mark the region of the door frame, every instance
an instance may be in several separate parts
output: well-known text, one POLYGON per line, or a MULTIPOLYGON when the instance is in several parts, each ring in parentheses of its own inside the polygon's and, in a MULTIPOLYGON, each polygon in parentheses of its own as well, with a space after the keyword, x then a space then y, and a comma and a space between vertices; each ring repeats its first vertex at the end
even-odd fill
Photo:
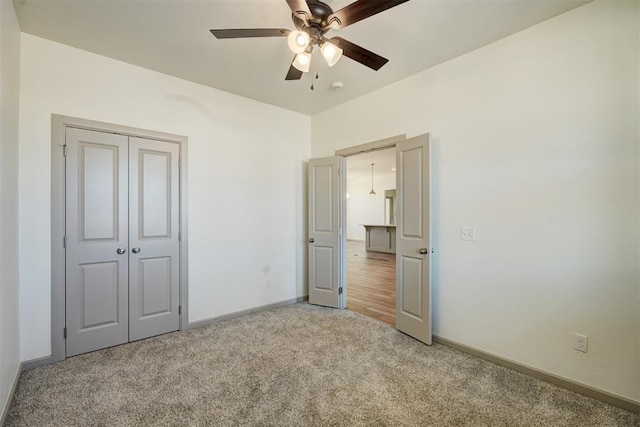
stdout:
POLYGON ((180 199, 179 204, 180 226, 179 239, 180 261, 179 289, 180 299, 179 330, 188 329, 188 254, 187 175, 187 151, 188 138, 184 136, 85 119, 55 114, 51 114, 51 121, 51 286, 51 356, 43 358, 42 364, 57 362, 65 359, 66 355, 64 331, 66 324, 65 291, 65 250, 64 246, 66 211, 65 212, 66 184, 65 159, 64 152, 66 148, 65 141, 66 128, 70 127, 176 143, 180 145, 179 176, 180 199))
POLYGON ((406 140, 406 134, 401 134, 395 136, 363 144, 348 147, 341 149, 335 151, 335 156, 347 157, 363 153, 382 150, 396 147, 397 142, 406 140))
MULTIPOLYGON (((336 150, 334 155, 339 157, 346 158, 359 154, 388 149, 395 148, 398 142, 406 140, 406 134, 401 134, 395 136, 363 144, 348 147, 336 150)), ((347 303, 348 288, 347 283, 347 268, 346 264, 347 254, 346 246, 347 234, 347 209, 345 203, 341 209, 340 214, 340 227, 343 231, 341 237, 340 245, 343 249, 339 256, 339 268, 341 272, 340 277, 341 282, 340 285, 343 289, 341 304, 342 309, 348 308, 347 303)), ((345 170, 341 181, 340 182, 341 190, 340 188, 341 197, 347 194, 348 160, 345 164, 345 170)))

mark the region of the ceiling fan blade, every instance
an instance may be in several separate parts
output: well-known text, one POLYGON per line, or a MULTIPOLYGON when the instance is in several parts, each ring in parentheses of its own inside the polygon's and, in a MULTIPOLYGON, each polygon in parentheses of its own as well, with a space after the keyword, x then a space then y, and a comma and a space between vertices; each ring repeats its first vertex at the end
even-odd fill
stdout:
POLYGON ((329 40, 343 50, 343 55, 364 65, 376 71, 388 62, 388 59, 382 57, 370 51, 344 39, 340 37, 334 37, 329 40))
POLYGON ((255 28, 251 29, 213 29, 209 31, 218 39, 241 38, 264 37, 286 37, 291 31, 287 29, 269 28, 255 28))
POLYGON ((300 19, 306 22, 313 16, 305 0, 286 0, 293 14, 300 19))
POLYGON ((358 0, 330 15, 327 20, 328 24, 331 28, 338 29, 344 28, 354 23, 384 11, 408 1, 410 0, 379 0, 375 1, 369 0, 358 0))
MULTIPOLYGON (((293 66, 293 60, 292 63, 285 78, 285 80, 299 80, 302 76, 303 74, 304 73, 293 66)), ((294 59, 295 61, 295 56, 294 59)))

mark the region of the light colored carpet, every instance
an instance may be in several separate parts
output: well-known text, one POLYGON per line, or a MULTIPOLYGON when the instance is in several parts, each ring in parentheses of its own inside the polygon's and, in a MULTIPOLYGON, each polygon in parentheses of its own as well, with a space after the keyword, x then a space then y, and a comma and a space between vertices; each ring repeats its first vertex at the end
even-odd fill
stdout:
POLYGON ((174 333, 71 358, 56 364, 23 372, 8 418, 8 426, 273 426, 461 426, 634 426, 640 424, 638 415, 574 393, 440 345, 426 346, 384 324, 346 310, 335 310, 302 304, 256 314, 205 327, 174 333))

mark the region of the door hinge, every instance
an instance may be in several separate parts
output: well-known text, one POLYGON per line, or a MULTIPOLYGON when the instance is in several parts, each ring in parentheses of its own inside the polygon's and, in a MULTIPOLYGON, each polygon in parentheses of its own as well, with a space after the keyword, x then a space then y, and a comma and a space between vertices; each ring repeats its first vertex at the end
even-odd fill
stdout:
POLYGON ((341 295, 342 295, 343 291, 343 287, 339 287, 339 289, 338 294, 341 295))
POLYGON ((338 175, 341 176, 342 174, 342 169, 338 169, 338 175))
POLYGON ((67 337, 67 327, 64 327, 63 332, 63 338, 66 339, 67 337))
POLYGON ((181 312, 181 305, 179 305, 178 309, 178 313, 180 316, 181 312))
POLYGON ((63 156, 66 157, 67 157, 67 146, 65 143, 63 146, 62 144, 63 150, 63 156))
POLYGON ((180 230, 178 233, 178 241, 181 241, 182 239, 182 234, 180 230))
POLYGON ((178 168, 181 169, 182 167, 182 163, 181 159, 178 159, 178 168))
POLYGON ((66 236, 63 236, 63 247, 66 248, 67 246, 66 236))

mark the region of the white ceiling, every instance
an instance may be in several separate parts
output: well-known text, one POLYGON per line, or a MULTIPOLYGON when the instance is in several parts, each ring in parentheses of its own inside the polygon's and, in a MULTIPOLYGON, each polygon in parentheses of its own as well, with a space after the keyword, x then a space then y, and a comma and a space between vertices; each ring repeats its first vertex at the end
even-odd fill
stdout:
MULTIPOLYGON (((213 28, 293 28, 290 10, 283 0, 14 0, 21 31, 212 87, 309 115, 320 112, 475 49, 588 2, 590 0, 412 0, 339 31, 329 31, 328 36, 339 35, 390 60, 383 68, 375 72, 345 57, 331 69, 318 57, 313 58, 320 76, 314 91, 310 90, 311 77, 308 73, 299 81, 284 81, 293 56, 287 47, 286 38, 265 38, 217 40, 208 31, 213 28), (344 89, 338 92, 328 89, 333 81, 343 81, 344 89)), ((327 0, 334 11, 350 4, 353 0, 327 0)))

